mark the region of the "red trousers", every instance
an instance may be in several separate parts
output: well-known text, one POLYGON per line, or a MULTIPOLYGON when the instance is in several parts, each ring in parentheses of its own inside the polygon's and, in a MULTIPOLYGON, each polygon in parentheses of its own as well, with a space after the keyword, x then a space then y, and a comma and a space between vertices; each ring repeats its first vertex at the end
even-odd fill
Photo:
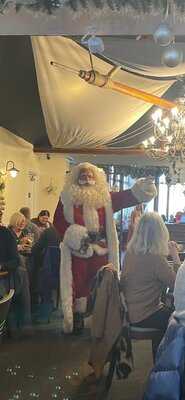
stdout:
POLYGON ((88 297, 90 292, 92 282, 97 272, 100 268, 108 263, 108 256, 106 255, 102 256, 94 255, 92 257, 88 258, 81 258, 74 256, 73 255, 72 262, 73 283, 74 293, 74 299, 84 297, 88 297))

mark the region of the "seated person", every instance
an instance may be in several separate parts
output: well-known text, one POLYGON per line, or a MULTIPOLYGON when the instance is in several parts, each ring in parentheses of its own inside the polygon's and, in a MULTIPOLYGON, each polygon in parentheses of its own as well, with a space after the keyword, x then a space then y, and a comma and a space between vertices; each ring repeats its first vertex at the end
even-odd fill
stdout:
POLYGON ((166 215, 162 214, 161 217, 166 224, 167 220, 166 215))
POLYGON ((151 371, 148 379, 143 400, 151 400, 155 399, 172 400, 176 399, 183 400, 184 398, 184 391, 185 387, 184 384, 185 364, 184 360, 185 352, 185 261, 178 270, 175 283, 174 294, 174 300, 175 310, 170 321, 165 335, 160 345, 157 353, 155 366, 151 371))
POLYGON ((169 238, 169 233, 161 217, 156 213, 145 213, 141 218, 135 230, 132 238, 128 244, 124 264, 124 269, 121 275, 121 284, 127 303, 130 323, 137 327, 150 328, 154 328, 159 330, 158 334, 153 342, 153 354, 154 358, 158 346, 165 332, 172 310, 165 306, 161 301, 162 294, 167 287, 173 290, 176 275, 168 263, 167 258, 170 248, 170 252, 175 265, 180 265, 180 261, 177 250, 177 246, 174 242, 170 242, 170 247, 168 244, 169 238))
POLYGON ((49 222, 50 214, 48 210, 41 210, 40 213, 39 213, 37 218, 33 218, 31 221, 36 225, 37 225, 37 226, 41 232, 47 228, 48 228, 52 225, 50 221, 49 222))
POLYGON ((54 226, 50 226, 52 227, 47 228, 42 232, 38 241, 34 245, 32 248, 32 256, 33 254, 36 258, 38 257, 42 265, 43 258, 45 251, 48 247, 53 246, 59 247, 60 243, 60 239, 59 235, 54 226))
POLYGON ((29 253, 31 249, 32 244, 32 240, 30 239, 28 234, 25 232, 24 231, 26 224, 26 220, 23 214, 16 212, 11 216, 9 224, 9 228, 17 243, 17 247, 19 252, 22 253, 29 253))
POLYGON ((27 207, 23 207, 20 209, 20 213, 24 215, 26 222, 26 223, 25 227, 23 231, 25 235, 28 235, 33 238, 33 243, 36 243, 39 238, 40 234, 40 231, 36 224, 35 225, 32 221, 31 223, 31 216, 30 209, 27 207))
POLYGON ((185 213, 183 213, 180 219, 179 223, 183 223, 184 225, 185 221, 185 213))
POLYGON ((9 290, 11 274, 15 272, 19 266, 19 255, 18 255, 16 242, 9 229, 3 226, 0 226, 0 271, 5 271, 9 272, 9 276, 4 278, 0 278, 0 297, 3 297, 9 290))
POLYGON ((15 279, 15 296, 11 306, 11 311, 9 321, 9 323, 11 334, 17 336, 19 329, 21 328, 23 333, 32 333, 31 310, 31 305, 29 283, 28 266, 27 257, 31 251, 31 247, 32 243, 29 241, 29 237, 24 235, 23 231, 26 223, 25 218, 21 213, 15 213, 10 217, 9 231, 12 235, 14 239, 17 244, 17 248, 19 256, 19 267, 16 274, 15 279))
POLYGON ((176 221, 174 215, 171 214, 169 219, 169 223, 175 223, 176 221))
POLYGON ((179 223, 183 214, 180 210, 179 212, 176 213, 175 218, 175 222, 178 223, 179 223))

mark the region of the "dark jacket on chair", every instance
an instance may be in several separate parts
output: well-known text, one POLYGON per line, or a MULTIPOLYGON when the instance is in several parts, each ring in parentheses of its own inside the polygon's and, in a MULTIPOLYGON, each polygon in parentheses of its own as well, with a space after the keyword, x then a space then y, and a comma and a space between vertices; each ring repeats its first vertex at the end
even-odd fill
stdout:
POLYGON ((169 324, 168 328, 164 337, 159 347, 157 354, 156 361, 155 365, 150 374, 147 384, 143 400, 185 400, 185 331, 185 326, 181 325, 175 318, 172 318, 169 324))

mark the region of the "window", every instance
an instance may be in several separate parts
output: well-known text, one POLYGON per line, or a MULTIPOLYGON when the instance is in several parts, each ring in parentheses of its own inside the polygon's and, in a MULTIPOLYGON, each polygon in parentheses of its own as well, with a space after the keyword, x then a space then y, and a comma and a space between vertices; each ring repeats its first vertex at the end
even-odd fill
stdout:
POLYGON ((168 213, 167 205, 168 199, 167 200, 168 194, 168 187, 166 183, 165 176, 164 174, 160 176, 159 181, 159 187, 158 204, 158 211, 160 215, 164 215, 166 216, 170 215, 168 213))
POLYGON ((175 216, 178 211, 183 211, 185 208, 185 196, 184 194, 185 188, 184 186, 180 184, 178 184, 170 186, 169 195, 169 215, 173 215, 175 216))

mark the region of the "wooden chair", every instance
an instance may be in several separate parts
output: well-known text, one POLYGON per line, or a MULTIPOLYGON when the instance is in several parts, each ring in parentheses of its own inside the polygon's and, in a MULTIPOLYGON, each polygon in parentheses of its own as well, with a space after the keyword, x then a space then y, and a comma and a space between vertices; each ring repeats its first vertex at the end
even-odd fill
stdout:
POLYGON ((5 325, 9 309, 14 293, 14 289, 10 289, 9 293, 3 297, 0 301, 0 344, 2 341, 2 339, 5 325))

